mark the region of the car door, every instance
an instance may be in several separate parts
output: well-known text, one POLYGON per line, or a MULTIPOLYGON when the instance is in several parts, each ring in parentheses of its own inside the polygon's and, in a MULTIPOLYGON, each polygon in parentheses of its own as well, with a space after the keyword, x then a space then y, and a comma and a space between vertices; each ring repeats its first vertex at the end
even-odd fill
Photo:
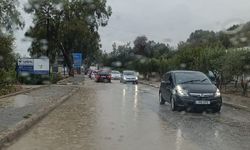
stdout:
POLYGON ((167 80, 169 76, 169 73, 167 73, 163 75, 161 82, 161 86, 159 87, 162 89, 160 89, 162 96, 164 99, 165 100, 167 100, 167 80))
POLYGON ((124 76, 123 78, 124 75, 124 72, 122 72, 121 75, 120 81, 124 82, 123 81, 124 76))
POLYGON ((165 94, 166 92, 165 96, 166 96, 165 100, 168 102, 170 102, 172 92, 173 84, 173 78, 171 73, 169 73, 168 75, 167 73, 166 80, 165 86, 166 84, 165 90, 165 94))

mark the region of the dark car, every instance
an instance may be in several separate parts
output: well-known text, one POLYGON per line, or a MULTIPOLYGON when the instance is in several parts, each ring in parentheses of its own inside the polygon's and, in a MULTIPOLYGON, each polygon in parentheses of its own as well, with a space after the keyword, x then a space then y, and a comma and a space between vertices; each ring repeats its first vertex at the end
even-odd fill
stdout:
POLYGON ((101 71, 97 72, 97 73, 95 77, 96 79, 95 78, 96 82, 107 82, 111 83, 111 73, 106 71, 101 71))
POLYGON ((210 80, 204 73, 197 71, 170 71, 165 74, 162 79, 159 91, 159 100, 161 105, 165 104, 165 102, 167 102, 171 104, 171 109, 174 111, 178 109, 179 108, 186 108, 190 109, 190 110, 195 108, 200 109, 211 109, 215 112, 219 112, 221 110, 222 102, 222 98, 219 90, 210 80))

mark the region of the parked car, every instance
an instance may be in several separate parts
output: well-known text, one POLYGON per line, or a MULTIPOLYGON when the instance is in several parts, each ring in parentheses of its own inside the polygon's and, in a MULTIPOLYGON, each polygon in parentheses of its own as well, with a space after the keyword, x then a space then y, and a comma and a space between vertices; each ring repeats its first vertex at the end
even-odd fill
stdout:
POLYGON ((159 100, 161 105, 165 104, 165 102, 167 102, 171 104, 171 108, 173 112, 179 108, 185 108, 192 109, 196 108, 201 109, 211 109, 215 112, 219 112, 221 110, 222 102, 222 98, 219 90, 210 80, 204 73, 196 71, 170 71, 165 74, 162 79, 159 91, 159 100))
POLYGON ((90 77, 91 79, 95 79, 96 75, 98 72, 99 71, 96 70, 92 71, 90 77))
POLYGON ((99 71, 96 75, 95 77, 95 81, 98 82, 107 82, 111 83, 111 73, 106 71, 99 71))
POLYGON ((133 71, 127 70, 125 71, 123 71, 120 81, 122 83, 126 83, 131 82, 135 84, 138 84, 138 80, 137 73, 133 71))
POLYGON ((114 70, 111 72, 111 76, 112 80, 120 80, 121 76, 121 73, 118 71, 114 71, 114 70))

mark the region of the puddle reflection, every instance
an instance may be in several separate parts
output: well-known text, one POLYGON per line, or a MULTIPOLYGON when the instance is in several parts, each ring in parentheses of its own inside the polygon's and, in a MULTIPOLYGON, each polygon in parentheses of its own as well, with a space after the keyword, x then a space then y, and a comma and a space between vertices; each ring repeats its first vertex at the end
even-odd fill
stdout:
POLYGON ((14 105, 13 103, 14 107, 18 108, 27 106, 28 105, 32 102, 32 97, 25 95, 17 95, 16 97, 15 95, 14 101, 14 105))
POLYGON ((176 135, 176 150, 181 150, 182 143, 183 139, 182 137, 182 133, 181 129, 178 129, 176 135))
POLYGON ((136 84, 135 88, 134 97, 134 107, 135 111, 137 111, 136 108, 137 110, 138 102, 138 86, 136 84))

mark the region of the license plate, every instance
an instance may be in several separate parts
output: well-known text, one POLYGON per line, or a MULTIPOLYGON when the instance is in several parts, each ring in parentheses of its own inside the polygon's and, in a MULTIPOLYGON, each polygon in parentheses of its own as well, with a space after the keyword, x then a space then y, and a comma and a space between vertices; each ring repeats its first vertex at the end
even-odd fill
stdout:
POLYGON ((209 105, 210 103, 210 101, 196 101, 195 104, 202 105, 209 105))
POLYGON ((102 78, 106 78, 106 76, 101 76, 102 78))

